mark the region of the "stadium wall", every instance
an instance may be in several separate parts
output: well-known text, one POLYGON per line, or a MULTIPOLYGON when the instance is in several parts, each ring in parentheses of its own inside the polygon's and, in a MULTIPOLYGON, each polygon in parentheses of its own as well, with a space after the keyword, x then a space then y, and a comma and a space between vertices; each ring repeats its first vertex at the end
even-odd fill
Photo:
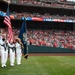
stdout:
POLYGON ((75 50, 63 48, 50 47, 42 46, 37 46, 29 45, 28 48, 29 53, 75 53, 75 50))

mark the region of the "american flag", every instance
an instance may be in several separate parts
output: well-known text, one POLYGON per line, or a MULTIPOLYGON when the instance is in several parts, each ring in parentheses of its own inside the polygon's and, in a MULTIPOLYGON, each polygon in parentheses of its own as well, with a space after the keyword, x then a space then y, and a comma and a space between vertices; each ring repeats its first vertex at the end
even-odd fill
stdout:
POLYGON ((8 6, 5 18, 4 19, 4 24, 6 24, 8 28, 8 36, 7 34, 8 38, 7 39, 9 42, 14 40, 13 35, 11 23, 10 19, 9 10, 9 6, 8 6))

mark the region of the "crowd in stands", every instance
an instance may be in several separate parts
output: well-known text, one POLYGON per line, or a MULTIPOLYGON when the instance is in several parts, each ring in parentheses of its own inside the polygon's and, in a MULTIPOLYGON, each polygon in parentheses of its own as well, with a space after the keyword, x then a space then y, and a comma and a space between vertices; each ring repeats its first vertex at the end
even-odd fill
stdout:
MULTIPOLYGON (((31 29, 27 30, 27 41, 29 45, 43 46, 54 47, 64 48, 75 49, 75 31, 69 31, 65 30, 67 31, 61 30, 34 30, 31 29)), ((17 30, 13 30, 15 31, 14 34, 17 35, 18 35, 19 31, 20 30, 15 29, 17 30)))
MULTIPOLYGON (((58 14, 52 15, 48 13, 42 14, 38 13, 34 13, 24 12, 21 13, 13 12, 9 15, 13 17, 13 18, 22 19, 22 17, 26 17, 33 18, 34 17, 41 18, 45 19, 43 18, 50 19, 54 19, 67 20, 75 20, 75 16, 73 16, 63 15, 63 16, 58 14)), ((0 15, 2 15, 2 13, 6 14, 6 13, 0 10, 0 15)))
POLYGON ((70 31, 56 30, 29 30, 27 31, 28 37, 28 43, 32 45, 43 46, 54 47, 67 48, 71 49, 75 49, 75 32, 70 31))
MULTIPOLYGON (((38 13, 34 13, 24 12, 20 13, 14 12, 16 13, 12 12, 11 15, 12 15, 16 18, 22 19, 20 18, 25 17, 32 17, 30 18, 34 17, 45 18, 55 19, 68 20, 75 20, 75 17, 73 16, 68 16, 64 14, 63 16, 59 15, 60 14, 52 15, 48 13, 42 14, 38 13)), ((13 3, 17 3, 30 4, 38 5, 47 6, 53 6, 57 7, 56 6, 60 7, 64 7, 67 8, 65 7, 70 8, 74 8, 75 6, 74 5, 62 4, 54 2, 49 3, 51 4, 40 2, 42 1, 38 2, 37 0, 11 0, 9 1, 13 3)), ((10 0, 6 0, 8 1, 10 0)))
POLYGON ((35 0, 11 0, 11 3, 15 3, 24 4, 36 5, 45 6, 49 6, 47 7, 52 6, 64 8, 75 8, 75 6, 73 5, 67 4, 63 4, 59 2, 58 4, 58 2, 54 2, 48 3, 35 0))
POLYGON ((31 17, 32 19, 32 17, 45 18, 55 19, 68 20, 75 20, 75 17, 73 16, 69 16, 65 15, 61 16, 57 14, 58 15, 51 15, 48 13, 43 14, 37 13, 32 13, 26 12, 18 13, 14 12, 10 14, 12 15, 16 18, 22 19, 20 18, 25 17, 31 17))
MULTIPOLYGON (((62 30, 43 30, 39 29, 41 30, 37 29, 39 30, 35 29, 37 30, 28 29, 27 32, 27 41, 28 45, 32 45, 41 46, 56 47, 62 48, 66 48, 75 50, 75 31, 70 31, 64 30, 66 31, 62 30)), ((13 29, 13 32, 14 36, 18 36, 19 34, 20 29, 13 29)), ((5 31, 5 30, 4 29, 4 31, 5 31)), ((3 32, 3 34, 4 34, 4 33, 3 32)))
MULTIPOLYGON (((73 32, 74 31, 69 31, 65 30, 67 31, 59 30, 28 30, 27 33, 27 41, 29 45, 45 46, 52 47, 57 47, 64 48, 75 49, 75 31, 73 32)), ((16 12, 11 14, 15 16, 14 17, 18 18, 27 17, 32 17, 47 18, 56 19, 69 20, 70 19, 71 20, 75 20, 75 17, 71 16, 66 16, 68 15, 61 16, 57 14, 58 15, 51 15, 47 13, 43 14, 37 13, 27 13, 29 12, 17 13, 16 12)), ((74 8, 75 6, 71 5, 64 4, 60 4, 53 2, 49 4, 50 3, 46 3, 30 0, 11 0, 12 3, 16 3, 31 4, 37 5, 48 6, 55 6, 69 8, 74 8)), ((13 29, 13 33, 15 37, 16 36, 19 34, 19 30, 15 29, 13 29)))

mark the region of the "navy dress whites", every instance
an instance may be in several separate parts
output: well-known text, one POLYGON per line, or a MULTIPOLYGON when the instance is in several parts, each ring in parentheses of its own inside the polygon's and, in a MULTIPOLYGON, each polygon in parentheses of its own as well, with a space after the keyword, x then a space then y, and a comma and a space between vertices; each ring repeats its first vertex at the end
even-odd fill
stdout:
POLYGON ((3 39, 0 39, 0 49, 1 61, 2 66, 0 67, 6 67, 6 64, 8 56, 8 49, 6 49, 6 45, 5 38, 1 38, 3 39))
POLYGON ((9 42, 11 43, 8 43, 9 50, 10 60, 10 65, 13 66, 14 66, 15 58, 15 44, 13 42, 9 42))

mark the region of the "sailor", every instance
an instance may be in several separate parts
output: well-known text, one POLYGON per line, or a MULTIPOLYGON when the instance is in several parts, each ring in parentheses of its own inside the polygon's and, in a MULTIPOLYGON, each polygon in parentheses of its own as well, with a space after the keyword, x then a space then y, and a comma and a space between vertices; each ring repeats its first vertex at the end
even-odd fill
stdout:
POLYGON ((2 66, 0 67, 6 67, 6 65, 8 54, 8 50, 6 50, 6 42, 5 37, 2 37, 2 39, 0 39, 0 45, 1 57, 1 62, 2 66))
POLYGON ((12 41, 11 40, 8 44, 9 51, 10 59, 10 65, 13 66, 14 66, 15 58, 15 43, 12 41))
POLYGON ((21 63, 22 51, 23 45, 20 39, 18 38, 16 38, 16 44, 15 42, 16 52, 16 57, 17 65, 20 65, 21 63))

